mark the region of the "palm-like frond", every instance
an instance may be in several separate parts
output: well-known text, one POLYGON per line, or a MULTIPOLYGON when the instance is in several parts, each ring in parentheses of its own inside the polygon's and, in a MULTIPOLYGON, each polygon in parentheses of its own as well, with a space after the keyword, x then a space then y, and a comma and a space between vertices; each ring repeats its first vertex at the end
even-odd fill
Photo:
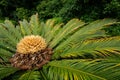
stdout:
POLYGON ((40 72, 38 71, 27 71, 27 72, 20 76, 21 77, 17 80, 40 80, 40 72))
MULTIPOLYGON (((96 34, 99 30, 108 25, 113 24, 117 21, 109 19, 108 19, 104 19, 102 20, 98 20, 86 25, 82 26, 84 28, 82 28, 78 31, 76 32, 68 38, 67 39, 67 40, 63 42, 63 43, 58 46, 57 45, 57 49, 60 49, 66 47, 67 43, 68 45, 70 41, 74 41, 79 40, 79 41, 86 40, 88 38, 92 38, 94 37, 90 37, 88 36, 92 36, 96 34)), ((99 35, 100 35, 100 34, 99 33, 99 35)))
POLYGON ((103 57, 109 56, 113 54, 112 53, 116 54, 120 54, 119 49, 120 51, 120 46, 119 48, 120 44, 119 45, 120 41, 120 37, 112 37, 108 38, 103 38, 99 39, 87 40, 83 41, 81 44, 77 44, 75 47, 71 47, 73 48, 66 51, 64 51, 59 55, 63 58, 70 57, 72 56, 75 57, 79 56, 84 57, 87 55, 89 55, 90 57, 90 55, 95 58, 96 56, 98 59, 98 56, 103 57))
POLYGON ((5 79, 5 77, 10 77, 10 80, 16 80, 16 78, 19 80, 119 80, 120 72, 120 62, 119 58, 120 54, 120 47, 119 42, 120 44, 120 38, 119 36, 115 37, 111 37, 105 34, 105 32, 101 29, 105 27, 119 22, 113 19, 108 19, 98 20, 91 23, 86 23, 78 19, 74 19, 70 20, 67 24, 60 23, 56 23, 56 20, 50 19, 45 22, 46 23, 39 21, 38 16, 38 14, 36 14, 31 17, 30 21, 24 20, 19 22, 19 25, 15 26, 13 25, 11 21, 7 20, 6 19, 4 23, 0 23, 0 79, 5 79), (48 45, 48 47, 52 48, 53 50, 52 60, 47 64, 43 66, 44 67, 40 69, 30 70, 22 72, 20 70, 10 66, 10 64, 9 60, 16 51, 16 46, 19 41, 25 36, 27 36, 28 35, 41 35, 46 41, 48 45), (15 73, 15 76, 11 76, 14 75, 15 73))
MULTIPOLYGON (((4 65, 0 64, 0 80, 3 78, 8 76, 16 72, 18 69, 8 66, 4 66, 4 65)), ((4 64, 4 62, 2 63, 4 64)))
MULTIPOLYGON (((101 28, 102 30, 102 28, 111 24, 113 24, 117 21, 109 19, 104 19, 101 21, 102 20, 95 21, 89 24, 82 26, 84 28, 79 28, 81 29, 75 32, 75 33, 68 37, 67 38, 65 41, 61 42, 61 45, 59 42, 59 44, 55 49, 55 51, 56 53, 59 52, 57 53, 61 52, 62 54, 67 51, 70 50, 71 50, 71 47, 72 49, 75 44, 75 47, 77 50, 79 49, 77 49, 78 45, 76 47, 76 44, 82 45, 80 44, 82 44, 84 40, 96 38, 94 37, 105 37, 106 36, 104 32, 100 31, 101 28), (70 45, 72 46, 69 46, 70 45)), ((59 57, 59 55, 57 54, 54 54, 53 57, 59 57)))
POLYGON ((74 31, 72 30, 78 29, 78 28, 83 26, 85 23, 81 21, 80 21, 77 19, 73 19, 70 21, 64 26, 63 27, 59 32, 53 39, 53 40, 50 45, 50 47, 54 47, 63 39, 72 32, 74 31), (69 27, 68 28, 68 26, 69 26, 69 27))
POLYGON ((9 59, 13 54, 11 52, 4 49, 1 49, 0 47, 0 58, 5 61, 9 61, 9 59))
POLYGON ((58 79, 63 80, 118 80, 120 75, 120 59, 119 62, 113 62, 112 60, 106 59, 107 60, 99 59, 94 60, 88 59, 74 59, 72 60, 65 60, 57 61, 53 61, 46 65, 43 69, 44 72, 45 70, 45 73, 49 73, 47 75, 50 80, 60 80, 58 79))

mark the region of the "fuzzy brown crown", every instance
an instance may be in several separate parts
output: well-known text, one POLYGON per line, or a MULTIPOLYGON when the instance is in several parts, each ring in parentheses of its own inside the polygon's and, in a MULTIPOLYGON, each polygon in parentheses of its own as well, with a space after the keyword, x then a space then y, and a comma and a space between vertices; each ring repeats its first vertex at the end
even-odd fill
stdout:
POLYGON ((31 54, 32 53, 33 54, 34 53, 45 49, 47 45, 46 46, 45 38, 44 40, 41 36, 29 35, 31 36, 26 36, 22 39, 20 41, 17 45, 17 52, 23 54, 31 54))
POLYGON ((11 57, 10 61, 12 66, 20 69, 26 70, 31 69, 36 69, 34 68, 38 69, 41 68, 41 67, 49 62, 51 58, 52 54, 53 53, 51 48, 47 48, 41 51, 39 51, 33 54, 24 54, 16 53, 11 57))

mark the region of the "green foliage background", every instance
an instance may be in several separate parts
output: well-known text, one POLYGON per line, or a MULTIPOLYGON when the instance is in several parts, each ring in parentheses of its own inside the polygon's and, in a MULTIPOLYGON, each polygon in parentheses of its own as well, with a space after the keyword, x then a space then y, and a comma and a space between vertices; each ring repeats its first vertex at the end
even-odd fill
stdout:
MULTIPOLYGON (((87 22, 90 22, 98 19, 107 18, 114 18, 120 20, 120 0, 15 0, 17 1, 11 0, 0 0, 0 18, 4 20, 5 19, 7 18, 17 22, 20 20, 24 19, 23 18, 27 19, 33 14, 37 12, 40 16, 41 21, 42 20, 46 20, 50 18, 54 18, 58 17, 60 21, 66 22, 71 19, 74 18, 78 18, 83 20, 87 22)), ((113 25, 111 28, 107 29, 105 29, 107 33, 112 35, 112 36, 116 35, 120 35, 120 25, 117 25, 117 26, 115 29, 113 25)))

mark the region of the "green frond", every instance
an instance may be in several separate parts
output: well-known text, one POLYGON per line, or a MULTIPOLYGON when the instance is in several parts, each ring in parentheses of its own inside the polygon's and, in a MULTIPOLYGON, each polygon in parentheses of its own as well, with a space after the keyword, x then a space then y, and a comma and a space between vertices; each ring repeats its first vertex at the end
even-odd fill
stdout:
POLYGON ((24 20, 19 22, 20 24, 20 29, 23 36, 34 34, 35 35, 39 35, 41 31, 41 28, 38 17, 38 14, 31 16, 30 22, 28 22, 28 21, 24 19, 24 20))
POLYGON ((45 73, 42 69, 39 71, 41 75, 41 80, 49 80, 49 79, 46 74, 48 74, 46 70, 45 73))
POLYGON ((55 35, 53 39, 50 43, 50 47, 54 48, 57 44, 59 44, 61 40, 62 40, 68 36, 70 34, 76 29, 78 29, 78 28, 83 26, 84 24, 85 26, 85 23, 77 19, 73 19, 71 20, 65 25, 63 27, 56 36, 55 35))
POLYGON ((20 76, 21 77, 17 80, 40 80, 40 75, 39 71, 35 71, 31 70, 32 71, 25 71, 27 72, 20 76))
POLYGON ((63 80, 117 80, 120 75, 119 72, 120 74, 120 67, 119 69, 120 64, 119 66, 115 66, 119 64, 119 63, 114 62, 114 63, 111 61, 107 62, 107 60, 91 60, 83 59, 85 60, 81 59, 78 59, 74 60, 69 60, 53 61, 51 62, 42 69, 48 72, 47 77, 51 80, 60 80, 58 79, 63 80))
POLYGON ((8 61, 9 61, 9 58, 14 54, 12 53, 11 52, 4 49, 0 48, 0 56, 5 62, 8 61))
POLYGON ((40 20, 39 22, 38 14, 35 15, 31 16, 31 18, 29 24, 30 22, 30 26, 32 33, 32 34, 37 35, 41 34, 41 30, 42 32, 41 28, 42 29, 41 27, 44 27, 40 25, 40 20))
POLYGON ((57 33, 61 30, 61 26, 64 24, 60 23, 62 24, 57 24, 53 27, 52 28, 49 32, 46 33, 45 37, 47 42, 50 44, 49 41, 50 43, 53 39, 55 35, 56 37, 57 33))
MULTIPOLYGON (((59 45, 54 49, 55 53, 54 52, 53 58, 57 58, 61 55, 58 54, 64 54, 64 52, 68 51, 66 50, 71 50, 72 52, 72 48, 75 47, 77 48, 76 44, 77 46, 78 44, 81 45, 84 40, 89 39, 96 38, 97 36, 97 38, 101 37, 105 37, 108 35, 105 35, 104 31, 100 30, 106 26, 113 25, 111 24, 117 23, 116 20, 108 19, 104 19, 102 20, 98 20, 93 22, 89 24, 84 25, 77 31, 73 34, 66 38, 63 42, 59 43, 59 45), (71 45, 72 43, 72 47, 68 45, 71 45)), ((72 54, 75 55, 77 54, 74 54, 75 52, 72 54)))
POLYGON ((44 31, 45 35, 43 36, 47 39, 46 40, 48 44, 54 37, 54 35, 55 37, 57 33, 61 30, 61 27, 63 24, 64 23, 56 24, 56 21, 54 19, 51 19, 47 20, 47 21, 44 27, 44 31))
POLYGON ((71 57, 73 56, 74 57, 80 56, 85 57, 83 56, 90 55, 88 56, 92 55, 92 57, 96 58, 97 57, 98 59, 98 56, 104 57, 107 56, 111 56, 112 54, 112 53, 120 55, 119 50, 120 52, 120 43, 119 45, 120 41, 120 37, 118 36, 119 37, 114 37, 106 38, 108 37, 99 39, 87 40, 83 41, 82 43, 77 45, 77 48, 76 46, 71 49, 61 53, 61 55, 60 55, 62 58, 71 57))
POLYGON ((4 40, 1 40, 0 43, 0 48, 5 49, 5 50, 15 52, 16 50, 16 46, 14 46, 10 43, 6 41, 8 39, 4 40))
POLYGON ((24 19, 23 21, 19 21, 20 25, 21 26, 17 26, 21 28, 20 29, 22 36, 29 35, 33 34, 32 33, 31 29, 30 31, 30 26, 27 20, 24 19))
POLYGON ((18 69, 12 68, 14 67, 4 66, 0 64, 0 80, 3 78, 4 78, 16 72, 18 69))
POLYGON ((102 20, 98 20, 93 22, 86 25, 82 25, 82 28, 80 29, 72 35, 66 39, 63 43, 59 44, 56 48, 56 50, 58 50, 66 48, 68 44, 72 41, 73 42, 80 41, 78 42, 85 40, 89 38, 93 38, 95 37, 91 37, 94 35, 96 35, 97 32, 101 30, 99 29, 101 29, 105 26, 108 26, 115 23, 116 21, 117 20, 109 19, 104 19, 102 20), (91 34, 92 36, 90 37, 91 34))
POLYGON ((21 40, 22 35, 21 37, 21 33, 19 33, 15 27, 15 26, 11 21, 7 20, 5 20, 3 25, 8 31, 10 35, 9 38, 12 38, 10 37, 15 38, 15 40, 13 40, 18 42, 19 40, 20 38, 21 40))
MULTIPOLYGON (((17 38, 15 37, 15 33, 13 31, 12 32, 10 28, 12 27, 7 27, 7 25, 5 24, 1 24, 0 27, 0 32, 3 36, 4 34, 4 38, 1 38, 5 40, 8 39, 6 40, 10 42, 8 43, 11 43, 14 47, 16 45, 17 41, 17 40, 13 38, 17 38)), ((14 29, 13 28, 13 30, 14 30, 14 29)))

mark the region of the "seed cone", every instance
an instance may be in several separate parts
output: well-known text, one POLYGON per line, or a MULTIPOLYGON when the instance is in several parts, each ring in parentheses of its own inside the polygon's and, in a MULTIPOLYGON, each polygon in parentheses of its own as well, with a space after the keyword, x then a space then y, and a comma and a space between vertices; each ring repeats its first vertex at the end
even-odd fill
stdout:
POLYGON ((26 69, 41 68, 44 64, 48 63, 51 58, 52 53, 52 49, 48 48, 46 48, 47 44, 46 46, 45 40, 41 37, 39 36, 35 36, 34 35, 30 36, 27 36, 25 37, 21 40, 20 41, 17 45, 17 51, 12 57, 10 60, 12 66, 20 69, 26 69))
POLYGON ((20 41, 17 45, 17 52, 23 54, 29 54, 34 53, 41 50, 45 49, 46 47, 47 46, 45 40, 40 36, 36 36, 32 35, 30 36, 26 36, 22 39, 20 41))

